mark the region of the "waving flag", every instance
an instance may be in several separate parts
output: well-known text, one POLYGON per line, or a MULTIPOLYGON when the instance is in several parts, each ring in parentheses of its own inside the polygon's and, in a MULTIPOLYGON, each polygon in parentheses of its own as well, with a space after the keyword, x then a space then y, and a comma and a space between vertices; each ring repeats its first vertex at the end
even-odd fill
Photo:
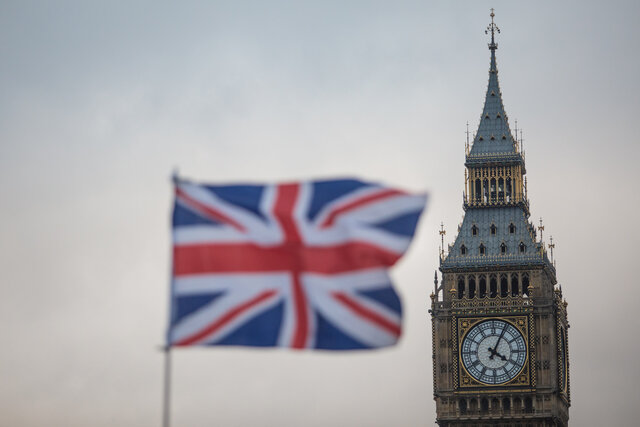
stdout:
POLYGON ((394 344, 401 334, 401 303, 391 284, 387 269, 395 263, 408 248, 427 197, 409 194, 399 190, 356 180, 332 180, 272 185, 231 185, 221 186, 199 185, 184 181, 176 181, 173 221, 174 250, 171 313, 168 341, 171 346, 214 345, 273 346, 338 350, 384 347, 394 344))

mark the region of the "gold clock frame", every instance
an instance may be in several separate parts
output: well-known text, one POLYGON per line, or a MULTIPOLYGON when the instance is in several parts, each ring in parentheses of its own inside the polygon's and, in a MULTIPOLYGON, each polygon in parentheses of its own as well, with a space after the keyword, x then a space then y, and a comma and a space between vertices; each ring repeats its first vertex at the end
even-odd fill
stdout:
POLYGON ((454 388, 460 392, 466 391, 476 393, 480 389, 490 390, 492 392, 502 391, 506 392, 513 391, 513 387, 524 388, 536 387, 535 370, 530 368, 535 365, 535 345, 533 325, 533 314, 519 315, 472 316, 454 317, 452 324, 454 340, 457 344, 457 350, 454 359, 454 388), (527 353, 524 365, 519 373, 510 381, 499 384, 488 384, 478 381, 469 374, 463 364, 461 356, 462 342, 468 331, 477 324, 487 320, 499 320, 507 322, 517 329, 524 337, 527 353))

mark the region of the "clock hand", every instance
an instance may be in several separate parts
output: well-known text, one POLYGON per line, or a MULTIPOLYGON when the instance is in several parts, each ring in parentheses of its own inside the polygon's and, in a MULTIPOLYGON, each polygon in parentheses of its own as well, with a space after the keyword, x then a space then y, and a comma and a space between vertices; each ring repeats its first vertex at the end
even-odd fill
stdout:
POLYGON ((506 324, 505 326, 502 330, 501 334, 498 339, 495 345, 495 350, 497 353, 497 349, 501 340, 503 337, 506 330, 506 324))
POLYGON ((488 349, 491 354, 489 357, 491 360, 496 356, 500 357, 503 361, 507 361, 507 358, 503 355, 497 352, 497 350, 490 347, 488 347, 488 349))
POLYGON ((491 354, 489 357, 489 359, 493 360, 493 359, 496 354, 496 350, 491 348, 492 347, 488 347, 488 349, 491 354))

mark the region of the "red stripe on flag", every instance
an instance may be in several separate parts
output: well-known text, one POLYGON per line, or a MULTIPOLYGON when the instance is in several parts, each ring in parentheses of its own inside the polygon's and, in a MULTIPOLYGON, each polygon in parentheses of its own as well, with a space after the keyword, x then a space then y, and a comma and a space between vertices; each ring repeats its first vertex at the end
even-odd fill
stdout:
POLYGON ((360 304, 351 298, 346 294, 341 292, 333 292, 332 294, 335 299, 339 301, 359 316, 366 319, 372 323, 373 323, 397 337, 401 334, 401 326, 385 318, 379 314, 360 304))
POLYGON ((195 343, 216 332, 244 312, 272 297, 278 293, 274 290, 270 290, 262 293, 240 305, 237 306, 230 310, 222 316, 217 318, 216 321, 207 326, 200 331, 175 343, 174 346, 187 346, 195 343))
POLYGON ((273 247, 263 247, 253 244, 215 244, 181 245, 174 247, 174 275, 179 276, 208 273, 227 273, 288 271, 294 274, 304 272, 327 274, 334 274, 365 269, 391 266, 400 258, 401 254, 390 252, 365 242, 353 242, 329 247, 290 247, 286 245, 273 247))
POLYGON ((285 235, 285 241, 300 243, 301 239, 296 226, 294 218, 295 203, 298 197, 299 189, 299 184, 283 184, 277 186, 277 195, 273 210, 274 215, 278 220, 282 228, 285 235))
POLYGON ((193 209, 206 216, 216 221, 225 223, 241 231, 245 231, 245 227, 239 223, 223 213, 200 202, 190 196, 178 187, 176 187, 176 197, 178 198, 193 209))
POLYGON ((300 273, 302 268, 304 268, 304 250, 301 244, 301 239, 295 221, 294 214, 300 188, 298 184, 285 184, 277 186, 277 195, 273 210, 274 215, 278 220, 284 233, 284 241, 283 250, 286 251, 290 270, 292 274, 292 290, 294 310, 296 319, 290 347, 298 349, 305 348, 309 334, 309 310, 305 293, 300 280, 300 273))
POLYGON ((334 222, 337 216, 358 208, 366 204, 397 195, 407 194, 397 190, 390 189, 381 192, 362 197, 344 205, 338 207, 324 220, 320 226, 322 228, 330 227, 334 222))

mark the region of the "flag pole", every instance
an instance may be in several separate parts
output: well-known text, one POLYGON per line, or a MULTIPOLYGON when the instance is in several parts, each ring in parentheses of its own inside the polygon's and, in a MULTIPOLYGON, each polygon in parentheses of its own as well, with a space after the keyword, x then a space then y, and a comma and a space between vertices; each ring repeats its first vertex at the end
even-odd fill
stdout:
POLYGON ((170 427, 170 415, 171 381, 171 345, 166 345, 163 349, 165 355, 164 358, 164 381, 163 400, 163 404, 162 427, 170 427))
MULTIPOLYGON (((164 370, 163 393, 162 422, 162 427, 170 427, 171 415, 171 333, 171 329, 174 315, 173 306, 174 297, 173 278, 173 259, 170 265, 170 287, 169 310, 169 320, 167 330, 166 343, 161 350, 164 352, 164 370)), ((174 192, 179 180, 178 171, 176 167, 172 173, 171 180, 174 192)))

